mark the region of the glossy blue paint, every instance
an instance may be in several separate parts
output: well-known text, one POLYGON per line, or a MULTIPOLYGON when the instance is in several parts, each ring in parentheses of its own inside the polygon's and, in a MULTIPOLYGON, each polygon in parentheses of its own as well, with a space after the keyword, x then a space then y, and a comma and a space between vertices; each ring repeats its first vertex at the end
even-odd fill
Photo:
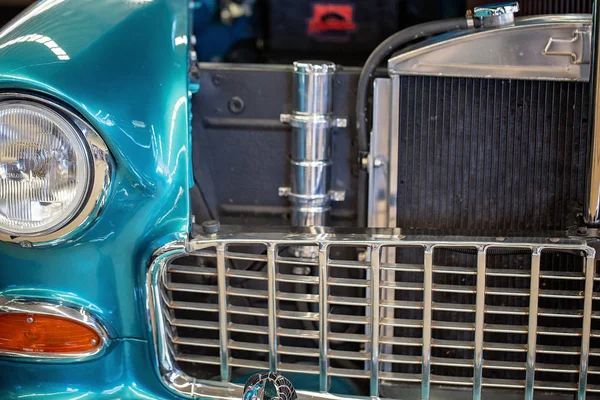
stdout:
POLYGON ((110 351, 97 359, 75 364, 38 364, 0 358, 0 398, 22 397, 67 398, 105 397, 112 398, 172 398, 155 374, 146 304, 145 275, 152 252, 165 243, 184 237, 189 230, 189 195, 191 168, 189 124, 188 67, 190 16, 187 0, 44 0, 0 32, 0 92, 24 91, 53 99, 77 112, 97 130, 111 150, 116 167, 105 204, 97 220, 67 242, 31 249, 0 242, 0 295, 56 300, 85 307, 105 324, 114 339, 110 351))
POLYGON ((0 360, 0 399, 26 394, 74 398, 87 393, 95 395, 104 393, 107 397, 142 398, 169 397, 156 377, 151 359, 144 279, 151 253, 166 242, 183 238, 189 230, 190 153, 188 79, 188 33, 190 26, 188 0, 44 0, 0 32, 0 92, 24 91, 53 99, 77 112, 95 128, 110 148, 116 166, 108 196, 98 219, 90 226, 67 242, 33 249, 0 243, 0 295, 60 300, 83 306, 99 317, 116 339, 114 348, 109 354, 83 364, 39 365, 0 360))
POLYGON ((48 365, 19 363, 11 361, 0 360, 0 399, 7 399, 25 398, 30 399, 42 398, 45 400, 72 399, 95 399, 99 397, 114 399, 175 399, 173 395, 169 393, 153 374, 148 374, 152 367, 152 359, 148 357, 148 344, 143 341, 129 339, 116 342, 111 351, 101 358, 81 364, 58 364, 48 365))
POLYGON ((108 197, 99 218, 92 226, 69 242, 49 248, 27 249, 0 243, 0 292, 5 295, 26 294, 35 297, 67 297, 97 310, 102 318, 119 337, 147 338, 147 323, 144 309, 143 276, 150 255, 159 245, 185 234, 189 227, 189 204, 190 168, 188 124, 188 2, 184 0, 45 0, 0 33, 0 90, 36 92, 55 99, 73 108, 94 126, 106 142, 114 157, 116 168, 108 197))

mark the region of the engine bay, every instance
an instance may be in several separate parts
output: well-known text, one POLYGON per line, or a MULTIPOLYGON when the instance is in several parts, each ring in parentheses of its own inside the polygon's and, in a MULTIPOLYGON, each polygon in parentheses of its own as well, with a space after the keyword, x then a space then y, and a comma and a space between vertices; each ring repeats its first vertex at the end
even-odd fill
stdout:
POLYGON ((428 23, 394 34, 375 49, 362 68, 343 66, 330 61, 295 61, 290 65, 199 63, 191 71, 201 90, 193 96, 194 187, 191 193, 197 234, 187 252, 155 266, 154 282, 166 298, 174 357, 183 375, 205 382, 243 383, 254 371, 278 371, 305 392, 397 398, 403 391, 424 397, 460 398, 466 394, 522 398, 522 394, 544 398, 598 390, 597 292, 595 250, 597 230, 590 220, 589 165, 592 63, 592 21, 589 15, 563 15, 514 18, 518 5, 479 7, 465 18, 428 23))

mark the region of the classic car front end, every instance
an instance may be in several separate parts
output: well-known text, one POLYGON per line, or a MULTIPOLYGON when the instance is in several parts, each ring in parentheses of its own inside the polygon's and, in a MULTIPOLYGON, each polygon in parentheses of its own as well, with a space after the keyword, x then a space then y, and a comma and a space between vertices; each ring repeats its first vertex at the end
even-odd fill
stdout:
POLYGON ((427 399, 593 398, 600 394, 600 277, 596 263, 600 222, 600 114, 596 110, 599 80, 597 27, 589 13, 517 17, 518 3, 479 7, 465 17, 419 25, 392 35, 375 50, 362 68, 344 67, 328 61, 297 61, 293 65, 200 63, 195 56, 191 14, 202 4, 183 0, 41 0, 0 31, 0 398, 258 398, 271 383, 281 398, 322 399, 368 398, 427 399))

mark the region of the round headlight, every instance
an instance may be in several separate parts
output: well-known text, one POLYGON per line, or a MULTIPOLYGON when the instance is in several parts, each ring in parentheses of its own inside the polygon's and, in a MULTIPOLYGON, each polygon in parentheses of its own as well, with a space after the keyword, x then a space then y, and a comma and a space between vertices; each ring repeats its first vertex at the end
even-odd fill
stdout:
POLYGON ((94 183, 94 158, 84 132, 76 125, 74 120, 45 105, 28 100, 16 99, 0 101, 0 232, 13 238, 26 239, 44 237, 60 230, 75 219, 84 207, 94 183))

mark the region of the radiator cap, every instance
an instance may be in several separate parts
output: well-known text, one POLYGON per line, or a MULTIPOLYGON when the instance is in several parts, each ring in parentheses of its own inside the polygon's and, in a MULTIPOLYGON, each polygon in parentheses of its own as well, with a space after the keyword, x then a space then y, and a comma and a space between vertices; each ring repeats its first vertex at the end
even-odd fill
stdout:
POLYGON ((495 27, 512 24, 514 23, 514 14, 520 11, 519 2, 507 2, 505 3, 499 3, 476 7, 474 9, 474 18, 479 19, 483 27, 495 27))

